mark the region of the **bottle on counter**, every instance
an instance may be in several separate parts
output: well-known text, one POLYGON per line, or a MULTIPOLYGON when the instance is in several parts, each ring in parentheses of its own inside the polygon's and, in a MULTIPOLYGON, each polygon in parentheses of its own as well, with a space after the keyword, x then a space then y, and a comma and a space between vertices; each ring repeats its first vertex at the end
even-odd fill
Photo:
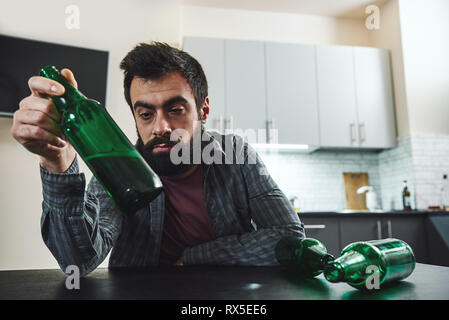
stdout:
POLYGON ((54 66, 44 66, 40 72, 41 76, 57 81, 65 87, 65 93, 61 96, 52 96, 51 98, 61 116, 60 126, 64 134, 118 207, 125 213, 132 213, 145 206, 159 195, 162 190, 162 184, 159 178, 131 143, 106 110, 97 102, 86 97, 63 77, 54 66))
POLYGON ((409 276, 413 271, 415 267, 415 257, 411 248, 408 244, 401 240, 390 238, 384 239, 353 243, 345 247, 339 257, 325 266, 324 273, 326 280, 333 282, 345 282, 358 289, 380 289, 381 285, 401 280, 409 276), (375 277, 377 277, 378 283, 376 288, 375 277))
POLYGON ((443 176, 443 179, 441 191, 441 206, 442 210, 449 211, 449 181, 446 173, 443 176))
POLYGON ((407 180, 404 180, 403 183, 402 199, 403 205, 403 210, 406 211, 411 211, 411 199, 407 184, 407 180))
POLYGON ((333 255, 328 254, 324 245, 318 240, 310 238, 302 238, 291 236, 282 238, 278 243, 275 249, 275 254, 276 258, 281 265, 286 267, 303 277, 314 277, 322 273, 326 264, 334 259, 333 255))

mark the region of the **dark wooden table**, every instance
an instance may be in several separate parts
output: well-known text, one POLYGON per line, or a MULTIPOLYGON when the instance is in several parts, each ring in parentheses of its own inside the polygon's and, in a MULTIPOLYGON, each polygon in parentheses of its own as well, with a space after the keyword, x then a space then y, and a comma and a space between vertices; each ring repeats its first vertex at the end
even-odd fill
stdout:
POLYGON ((322 275, 312 279, 302 280, 280 267, 202 266, 189 266, 164 268, 109 270, 105 268, 97 269, 86 277, 80 279, 80 289, 67 290, 66 283, 67 276, 59 270, 0 271, 0 299, 140 299, 163 300, 306 300, 350 300, 354 299, 395 300, 449 300, 449 268, 418 263, 411 276, 393 286, 383 288, 378 291, 361 292, 344 283, 333 284, 326 281, 322 275))

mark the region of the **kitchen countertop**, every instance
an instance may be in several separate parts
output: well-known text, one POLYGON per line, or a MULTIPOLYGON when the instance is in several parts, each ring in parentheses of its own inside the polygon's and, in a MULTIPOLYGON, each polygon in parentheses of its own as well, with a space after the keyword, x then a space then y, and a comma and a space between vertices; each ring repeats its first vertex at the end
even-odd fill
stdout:
POLYGON ((368 217, 391 216, 396 216, 400 217, 407 216, 449 216, 449 212, 446 211, 428 210, 398 211, 368 211, 346 210, 340 211, 301 211, 297 213, 301 217, 330 217, 328 216, 336 217, 340 217, 361 216, 368 217))

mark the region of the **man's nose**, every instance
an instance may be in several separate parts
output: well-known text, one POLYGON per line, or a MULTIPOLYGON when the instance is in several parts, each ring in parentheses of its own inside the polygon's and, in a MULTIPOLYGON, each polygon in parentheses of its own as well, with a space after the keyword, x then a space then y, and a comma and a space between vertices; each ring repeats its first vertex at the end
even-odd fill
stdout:
POLYGON ((170 135, 171 133, 171 129, 169 125, 169 123, 165 116, 163 112, 157 112, 156 117, 153 128, 153 135, 157 136, 161 136, 170 135))

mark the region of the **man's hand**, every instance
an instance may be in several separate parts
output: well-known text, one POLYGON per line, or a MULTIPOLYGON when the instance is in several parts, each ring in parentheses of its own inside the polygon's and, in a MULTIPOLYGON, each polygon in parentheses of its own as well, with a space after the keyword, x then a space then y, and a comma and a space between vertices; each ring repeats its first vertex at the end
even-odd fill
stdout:
MULTIPOLYGON (((49 96, 59 96, 63 94, 65 90, 63 86, 57 82, 53 80, 38 76, 34 76, 29 79, 28 84, 30 88, 31 95, 20 101, 19 108, 14 114, 11 132, 12 136, 30 152, 40 155, 40 165, 48 171, 60 173, 66 171, 70 166, 75 158, 76 152, 72 145, 67 141, 59 127, 60 116, 49 96)), ((70 83, 77 88, 77 84, 73 74, 69 69, 64 69, 60 72, 70 83)))

